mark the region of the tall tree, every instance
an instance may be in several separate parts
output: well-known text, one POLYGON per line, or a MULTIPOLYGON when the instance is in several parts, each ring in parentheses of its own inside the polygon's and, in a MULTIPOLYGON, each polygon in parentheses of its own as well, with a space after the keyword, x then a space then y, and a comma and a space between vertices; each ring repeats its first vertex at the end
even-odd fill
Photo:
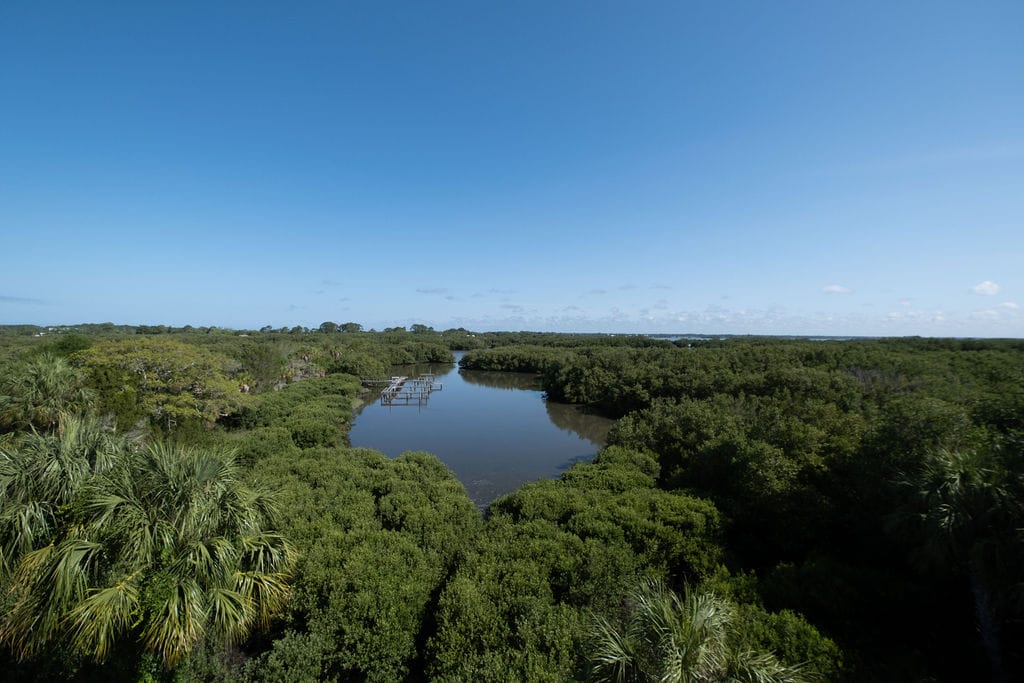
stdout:
POLYGON ((101 412, 115 414, 120 429, 129 429, 141 417, 148 417, 152 423, 169 429, 180 423, 189 422, 211 425, 218 419, 232 413, 244 400, 239 384, 228 376, 238 367, 230 359, 206 349, 168 338, 140 337, 133 339, 102 342, 73 356, 72 361, 84 370, 101 397, 98 408, 101 412))
POLYGON ((964 577, 971 593, 978 630, 990 666, 993 681, 1009 680, 1004 654, 1002 631, 1012 609, 1014 595, 1021 591, 1021 577, 1024 573, 1024 540, 1020 534, 1024 524, 1024 473, 1019 443, 1011 439, 995 447, 972 450, 938 449, 927 454, 919 468, 902 479, 901 484, 909 494, 907 504, 892 518, 895 524, 911 542, 920 564, 926 568, 964 577))

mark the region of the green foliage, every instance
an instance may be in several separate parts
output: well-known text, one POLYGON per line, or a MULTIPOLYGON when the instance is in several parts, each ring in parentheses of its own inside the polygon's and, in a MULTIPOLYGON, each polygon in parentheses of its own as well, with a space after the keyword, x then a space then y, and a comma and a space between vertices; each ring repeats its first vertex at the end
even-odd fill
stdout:
POLYGON ((257 429, 242 440, 240 455, 248 461, 274 455, 274 448, 281 449, 281 454, 285 454, 293 448, 306 448, 338 446, 344 441, 351 420, 353 401, 359 389, 358 381, 348 376, 330 376, 311 379, 289 385, 282 390, 257 397, 254 405, 240 417, 241 426, 257 429), (271 441, 261 444, 257 433, 265 436, 271 441), (282 435, 288 433, 288 442, 283 441, 282 435))
POLYGON ((430 676, 442 680, 565 680, 581 674, 587 609, 608 606, 622 583, 645 568, 668 576, 700 578, 713 572, 721 558, 717 541, 719 518, 712 504, 654 488, 658 464, 650 455, 614 448, 602 452, 594 463, 573 466, 560 480, 535 482, 492 504, 486 532, 441 594, 437 616, 438 630, 430 642, 430 676))
POLYGON ((549 521, 585 540, 592 538, 606 544, 623 545, 636 555, 643 566, 678 578, 699 580, 709 576, 722 560, 718 544, 719 516, 713 505, 708 502, 651 487, 628 487, 630 483, 644 484, 645 475, 619 467, 577 464, 565 474, 561 482, 543 481, 530 484, 492 504, 492 512, 508 514, 515 520, 530 521, 539 519, 549 521))
POLYGON ((474 351, 463 356, 459 366, 466 369, 511 372, 521 372, 542 373, 557 359, 563 356, 564 352, 559 350, 541 347, 506 346, 493 349, 474 351))
POLYGON ((56 426, 61 414, 85 412, 91 407, 95 394, 84 386, 82 373, 71 367, 62 357, 42 354, 20 363, 5 371, 0 378, 0 429, 36 430, 50 430, 56 426))
POLYGON ((245 401, 238 384, 229 378, 233 366, 227 358, 173 339, 143 337, 130 340, 115 340, 102 342, 72 356, 72 361, 85 372, 99 396, 98 409, 102 414, 113 413, 119 430, 129 429, 141 414, 149 419, 153 425, 169 430, 179 423, 192 421, 211 426, 219 419, 236 411, 245 401))
POLYGON ((309 448, 319 446, 339 446, 342 438, 342 419, 329 406, 313 406, 303 406, 290 417, 285 424, 286 428, 290 431, 293 442, 298 448, 309 448))
MULTIPOLYGON (((541 520, 516 525, 501 516, 490 521, 478 547, 466 557, 441 594, 436 614, 437 628, 428 645, 428 676, 433 680, 456 681, 467 680, 490 681, 524 680, 555 681, 571 679, 579 665, 583 616, 580 609, 558 598, 567 597, 573 575, 582 572, 599 553, 575 536, 559 530, 556 525, 541 520)), ((629 561, 620 556, 601 558, 614 564, 629 561)))
POLYGON ((911 543, 919 566, 965 577, 973 600, 974 614, 993 677, 997 681, 1006 677, 1004 630, 1024 615, 1024 609, 1014 603, 1021 590, 1021 578, 1024 574, 1024 539, 1020 536, 1024 525, 1024 463, 1019 441, 1013 440, 984 450, 956 451, 940 449, 927 454, 918 470, 908 474, 901 483, 910 495, 907 504, 892 517, 896 526, 911 543))
POLYGON ((246 433, 243 439, 237 445, 237 456, 238 462, 246 466, 251 466, 258 461, 273 457, 291 457, 297 454, 298 448, 294 440, 292 431, 284 427, 260 427, 246 433))
POLYGON ((345 373, 359 377, 380 377, 387 376, 391 365, 387 358, 378 353, 374 349, 349 346, 344 346, 339 343, 332 343, 322 347, 322 358, 320 362, 328 374, 345 373))
POLYGON ((596 681, 656 681, 662 683, 709 681, 757 681, 783 683, 805 681, 803 662, 788 666, 779 662, 773 654, 745 649, 741 637, 737 635, 737 607, 715 593, 687 588, 681 597, 656 580, 647 580, 640 583, 630 594, 623 607, 623 614, 613 621, 598 617, 593 624, 593 640, 590 656, 590 679, 596 681))
MULTIPOLYGON (((36 339, 34 327, 0 337, 5 382, 48 350, 68 355, 95 390, 99 411, 127 430, 143 418, 172 432, 178 445, 232 443, 253 479, 280 489, 281 528, 302 553, 294 572, 294 598, 273 634, 228 645, 197 635, 179 666, 179 680, 569 680, 586 675, 588 625, 596 612, 617 628, 629 622, 621 590, 645 575, 718 593, 734 616, 726 641, 740 652, 775 652, 778 668, 804 662, 825 680, 963 680, 1024 670, 1018 650, 1022 632, 1021 435, 1024 430, 1024 343, 981 340, 869 340, 845 343, 749 338, 668 341, 633 337, 391 329, 376 334, 345 323, 330 333, 265 329, 251 335, 206 328, 76 326, 36 339), (411 453, 393 461, 370 451, 343 448, 361 378, 387 376, 395 364, 450 360, 450 349, 469 349, 462 367, 535 373, 551 400, 576 402, 619 419, 599 457, 568 469, 559 480, 535 482, 494 503, 483 520, 449 471, 433 456, 411 453)), ((0 516, 8 589, 29 556, 45 574, 59 552, 97 569, 85 584, 69 578, 46 598, 40 579, 5 592, 4 614, 27 620, 24 596, 34 596, 39 633, 67 634, 61 658, 63 676, 160 677, 161 663, 146 664, 122 636, 103 668, 76 658, 77 640, 46 609, 86 584, 111 605, 135 601, 140 607, 121 632, 137 638, 158 616, 175 578, 163 559, 144 571, 143 583, 112 582, 116 552, 90 564, 94 542, 130 547, 127 535, 70 535, 69 528, 91 529, 87 490, 120 455, 98 427, 73 429, 70 422, 49 434, 0 434, 0 482, 8 492, 0 516)), ((25 389, 0 393, 35 406, 25 389)), ((34 423, 44 432, 59 410, 34 423)), ((77 412, 86 403, 58 399, 77 412)))
POLYGON ((75 352, 90 348, 94 342, 90 337, 77 333, 70 333, 60 335, 55 338, 48 341, 41 347, 41 352, 57 356, 65 357, 75 352))
POLYGON ((813 400, 795 401, 759 397, 716 395, 707 399, 656 400, 650 407, 619 420, 609 436, 610 442, 659 452, 664 483, 671 487, 689 487, 716 500, 734 522, 731 530, 756 562, 800 553, 820 535, 820 528, 809 521, 813 515, 809 510, 823 494, 816 488, 831 459, 846 457, 858 447, 864 427, 856 415, 845 414, 833 404, 813 400), (798 530, 781 520, 802 519, 798 530))
POLYGON ((0 572, 9 578, 21 561, 34 550, 52 543, 57 539, 63 526, 72 518, 74 505, 90 480, 98 473, 108 471, 120 455, 125 445, 103 432, 95 420, 65 417, 53 433, 31 433, 0 452, 0 533, 2 540, 0 555, 0 572))
POLYGON ((422 668, 422 634, 440 587, 480 528, 481 520, 461 485, 435 457, 412 452, 392 461, 373 451, 356 449, 328 450, 307 449, 297 457, 281 455, 258 461, 255 475, 282 483, 283 527, 304 555, 292 608, 292 621, 304 627, 288 634, 246 670, 250 681, 348 678, 372 680, 399 680, 422 668))
POLYGON ((141 451, 100 431, 94 423, 67 419, 56 435, 27 437, 18 449, 0 453, 0 483, 5 574, 9 582, 9 606, 0 623, 0 640, 20 658, 35 658, 56 642, 69 642, 73 650, 100 663, 125 650, 126 641, 139 641, 145 651, 157 654, 170 669, 209 635, 223 642, 237 642, 256 628, 266 628, 272 615, 285 605, 294 550, 271 529, 273 508, 267 496, 242 484, 231 455, 155 445, 141 451))
POLYGON ((791 666, 803 664, 807 672, 827 681, 840 679, 844 669, 843 656, 838 646, 830 639, 824 636, 800 615, 790 610, 771 612, 756 604, 738 604, 737 609, 737 619, 735 623, 735 636, 742 649, 774 653, 783 664, 791 666))
MULTIPOLYGON (((272 650, 246 664, 240 679, 249 683, 318 683, 334 678, 328 676, 326 659, 334 647, 334 643, 325 635, 318 632, 312 633, 289 631, 273 642, 272 650)), ((187 683, 189 679, 183 679, 183 683, 187 683)))
MULTIPOLYGON (((778 607, 799 607, 843 637, 844 644, 873 654, 850 659, 862 673, 881 671, 872 655, 908 677, 930 676, 942 671, 966 672, 978 667, 977 650, 958 648, 956 642, 972 638, 967 625, 984 620, 962 600, 944 611, 930 608, 926 596, 949 593, 951 578, 917 573, 904 558, 906 547, 925 547, 924 525, 905 525, 900 537, 888 532, 893 511, 917 509, 907 503, 910 488, 894 485, 901 473, 918 471, 935 450, 976 452, 994 439, 1009 443, 1020 437, 1023 420, 1024 348, 1015 341, 885 340, 845 343, 738 339, 674 348, 603 344, 578 338, 549 343, 540 337, 524 347, 522 337, 508 336, 499 348, 467 355, 464 366, 541 371, 549 398, 588 405, 619 417, 608 442, 658 454, 658 487, 682 488, 711 499, 727 518, 725 544, 734 565, 768 571, 779 562, 788 562, 804 578, 780 593, 773 578, 771 592, 778 607), (885 648, 885 640, 904 639, 911 643, 903 654, 885 648), (870 614, 885 614, 881 628, 870 614)), ((1000 521, 981 546, 1000 558, 998 574, 1017 572, 1021 543, 1012 526, 1000 521)), ((1004 638, 1015 632, 1021 582, 1000 579, 1007 588, 988 591, 1004 638)), ((564 515, 567 503, 555 494, 548 506, 564 515)), ((1005 653, 1005 668, 1020 671, 1022 662, 1005 653)), ((992 497, 974 509, 1004 509, 992 497)), ((957 510, 950 502, 939 509, 957 510)))
POLYGON ((264 390, 272 388, 283 378, 288 365, 286 349, 283 345, 247 340, 244 344, 230 346, 226 351, 241 364, 241 374, 251 380, 251 390, 264 390))

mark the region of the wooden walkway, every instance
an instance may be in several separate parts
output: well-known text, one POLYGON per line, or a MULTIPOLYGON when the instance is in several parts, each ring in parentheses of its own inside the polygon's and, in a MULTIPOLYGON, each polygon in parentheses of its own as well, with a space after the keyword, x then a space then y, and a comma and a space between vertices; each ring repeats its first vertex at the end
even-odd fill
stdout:
POLYGON ((436 381, 436 376, 432 374, 424 374, 414 378, 402 376, 395 376, 388 379, 373 378, 361 380, 364 385, 371 386, 385 385, 380 395, 380 402, 381 406, 404 405, 423 405, 428 402, 431 392, 443 390, 443 385, 436 381))

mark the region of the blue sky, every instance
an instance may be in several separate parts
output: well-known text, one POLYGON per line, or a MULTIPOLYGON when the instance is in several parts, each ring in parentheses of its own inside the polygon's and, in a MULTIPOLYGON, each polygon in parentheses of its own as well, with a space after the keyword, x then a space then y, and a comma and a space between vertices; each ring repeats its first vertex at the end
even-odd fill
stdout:
POLYGON ((1024 336, 1024 2, 597 2, 63 3, 42 1, 0 3, 0 323, 106 322, 251 327, 354 321, 376 328, 420 322, 443 328, 851 335, 1024 336))

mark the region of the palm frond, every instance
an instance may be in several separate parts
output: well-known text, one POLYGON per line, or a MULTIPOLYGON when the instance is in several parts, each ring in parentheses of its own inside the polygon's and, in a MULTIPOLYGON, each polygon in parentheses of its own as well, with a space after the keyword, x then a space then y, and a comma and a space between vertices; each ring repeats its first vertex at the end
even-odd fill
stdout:
POLYGON ((291 592, 288 575, 282 573, 236 572, 234 576, 235 591, 249 599, 254 607, 255 623, 262 628, 267 627, 274 614, 282 610, 289 600, 291 592))
POLYGON ((211 626, 213 634, 224 642, 231 643, 237 642, 248 633, 254 616, 253 603, 245 596, 237 591, 221 587, 217 587, 207 590, 211 626))
POLYGON ((53 530, 53 513, 52 506, 43 501, 32 500, 26 502, 9 505, 0 514, 0 518, 7 529, 5 536, 5 547, 7 556, 14 559, 30 551, 38 545, 40 541, 48 540, 53 530))
POLYGON ((661 683, 673 683, 725 681, 746 681, 750 683, 795 683, 803 680, 801 667, 784 667, 772 654, 735 651, 734 646, 733 626, 735 611, 731 602, 709 591, 686 588, 682 597, 657 580, 649 579, 639 583, 626 600, 627 613, 624 628, 617 628, 605 619, 596 618, 592 627, 591 673, 598 681, 657 681, 661 683))
POLYGON ((89 579, 95 572, 95 564, 104 547, 100 543, 80 538, 69 538, 58 545, 52 559, 52 569, 45 574, 51 579, 51 592, 60 605, 69 605, 81 598, 87 588, 89 579))
POLYGON ((64 417, 56 432, 33 432, 0 453, 0 567, 10 588, 7 614, 0 616, 0 639, 21 657, 34 656, 57 638, 66 638, 79 650, 101 661, 110 657, 117 640, 134 630, 147 650, 160 654, 167 668, 172 668, 210 633, 225 641, 237 641, 259 626, 265 626, 289 599, 291 572, 296 556, 293 546, 265 525, 273 506, 270 498, 244 486, 231 454, 158 443, 139 449, 103 433, 96 422, 64 417), (126 576, 111 586, 108 575, 126 576))
POLYGON ((241 555, 241 562, 244 567, 253 571, 265 573, 284 572, 289 570, 294 561, 295 555, 294 547, 281 535, 273 532, 266 532, 255 536, 245 536, 240 539, 241 555))
POLYGON ((139 606, 139 592, 131 578, 127 578, 110 587, 94 590, 69 613, 68 620, 74 645, 78 650, 100 662, 105 661, 109 655, 118 637, 126 631, 133 621, 139 606))
POLYGON ((161 655, 165 666, 172 668, 201 641, 205 634, 205 624, 207 616, 203 591, 196 581, 190 578, 180 578, 169 586, 163 595, 158 596, 158 606, 148 617, 142 634, 146 648, 161 655))
POLYGON ((804 674, 804 665, 784 666, 772 653, 758 653, 750 651, 745 651, 736 654, 729 660, 729 680, 741 683, 805 683, 809 680, 804 674))
POLYGON ((637 662, 634 645, 630 639, 628 633, 621 632, 603 618, 596 618, 592 628, 593 650, 591 658, 591 678, 600 683, 627 683, 636 679, 637 662))

